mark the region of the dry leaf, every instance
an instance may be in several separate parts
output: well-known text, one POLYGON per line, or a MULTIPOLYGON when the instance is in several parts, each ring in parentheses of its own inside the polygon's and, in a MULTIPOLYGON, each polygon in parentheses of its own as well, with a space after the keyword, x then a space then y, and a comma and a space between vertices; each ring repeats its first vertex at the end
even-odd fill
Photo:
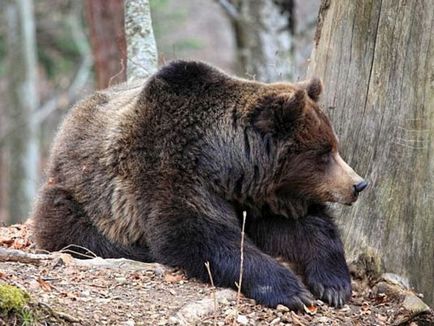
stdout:
POLYGON ((23 249, 27 248, 30 244, 30 242, 26 239, 15 239, 12 245, 11 244, 11 248, 16 249, 23 249))
POLYGON ((54 287, 51 284, 40 278, 38 278, 37 281, 38 282, 40 287, 45 291, 47 292, 51 291, 54 287))
POLYGON ((8 247, 10 247, 14 242, 14 240, 9 238, 10 239, 6 238, 2 238, 1 240, 0 238, 0 244, 5 245, 8 247))
POLYGON ((135 280, 139 280, 143 279, 143 275, 137 272, 132 272, 129 276, 129 278, 135 280))
POLYGON ((313 305, 309 306, 304 305, 304 308, 305 312, 311 315, 312 315, 316 314, 317 310, 317 307, 313 305))
POLYGON ((175 274, 167 273, 166 275, 165 273, 164 280, 165 282, 174 283, 178 282, 184 279, 184 276, 181 274, 175 274))

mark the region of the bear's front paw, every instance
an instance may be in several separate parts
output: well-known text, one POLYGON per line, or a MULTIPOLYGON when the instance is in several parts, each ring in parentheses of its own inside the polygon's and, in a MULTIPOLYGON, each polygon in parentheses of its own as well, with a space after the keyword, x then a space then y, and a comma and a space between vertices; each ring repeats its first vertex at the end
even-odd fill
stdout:
POLYGON ((289 309, 297 311, 304 311, 305 306, 309 307, 313 305, 314 299, 311 293, 294 277, 289 277, 289 278, 278 280, 270 278, 271 282, 265 285, 255 284, 250 292, 248 296, 256 300, 257 303, 265 305, 274 308, 278 305, 281 304, 288 307, 289 309))
POLYGON ((335 307, 342 307, 344 303, 348 301, 351 297, 352 290, 351 285, 350 275, 338 275, 330 274, 322 272, 317 272, 306 277, 306 282, 309 289, 314 295, 317 298, 335 307))

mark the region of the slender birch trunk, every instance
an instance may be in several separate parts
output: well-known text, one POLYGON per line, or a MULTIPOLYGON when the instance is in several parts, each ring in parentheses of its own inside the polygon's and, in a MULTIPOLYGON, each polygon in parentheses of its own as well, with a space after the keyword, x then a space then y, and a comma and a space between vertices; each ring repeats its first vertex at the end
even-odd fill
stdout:
POLYGON ((157 49, 153 31, 149 1, 147 0, 125 0, 125 27, 127 43, 127 79, 131 80, 150 77, 149 76, 157 70, 158 60, 157 49))
POLYGON ((8 99, 7 120, 9 125, 22 126, 10 135, 6 144, 7 160, 7 166, 9 178, 7 184, 8 188, 7 194, 9 222, 14 223, 25 220, 30 210, 31 203, 35 197, 38 181, 38 167, 39 163, 38 150, 37 124, 31 121, 31 116, 39 105, 39 101, 37 89, 37 62, 35 28, 32 0, 7 0, 2 11, 7 24, 7 37, 6 41, 8 86, 8 99))

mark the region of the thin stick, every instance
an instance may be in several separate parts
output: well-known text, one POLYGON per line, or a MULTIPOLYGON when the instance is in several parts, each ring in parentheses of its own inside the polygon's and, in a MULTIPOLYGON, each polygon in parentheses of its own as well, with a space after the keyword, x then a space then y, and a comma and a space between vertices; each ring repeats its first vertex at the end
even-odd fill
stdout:
POLYGON ((214 326, 217 326, 217 315, 218 305, 216 295, 216 288, 214 284, 209 261, 208 261, 206 262, 205 263, 206 269, 207 269, 211 284, 213 289, 212 293, 212 297, 214 302, 214 326))
POLYGON ((122 58, 120 61, 121 67, 120 71, 118 71, 115 75, 111 76, 108 83, 108 87, 111 87, 112 85, 113 80, 117 78, 117 77, 122 75, 125 71, 125 66, 124 61, 122 58))
POLYGON ((95 258, 98 256, 90 250, 85 247, 78 245, 74 244, 70 244, 60 250, 61 253, 65 253, 74 255, 79 256, 81 256, 85 258, 95 258), (81 253, 76 251, 70 248, 76 248, 81 249, 86 251, 86 253, 81 253))
POLYGON ((59 320, 64 320, 70 323, 80 323, 83 321, 82 320, 68 314, 62 312, 56 311, 46 303, 39 302, 35 304, 44 310, 50 315, 56 319, 59 320))
POLYGON ((244 245, 245 231, 246 215, 246 211, 243 211, 243 219, 241 232, 241 236, 240 257, 240 271, 238 284, 237 282, 236 285, 238 289, 237 293, 236 308, 236 315, 234 320, 234 324, 235 326, 239 313, 239 306, 241 298, 241 290, 243 277, 244 257, 244 245))
POLYGON ((18 262, 28 264, 32 264, 39 265, 42 261, 51 260, 53 259, 53 256, 44 254, 37 254, 27 253, 19 250, 1 247, 0 248, 0 262, 18 262))

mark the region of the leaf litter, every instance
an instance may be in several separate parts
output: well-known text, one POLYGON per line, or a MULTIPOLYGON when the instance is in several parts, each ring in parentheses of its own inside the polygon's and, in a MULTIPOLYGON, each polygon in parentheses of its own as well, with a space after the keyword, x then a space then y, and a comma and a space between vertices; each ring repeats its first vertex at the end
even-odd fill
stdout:
MULTIPOLYGON (((36 319, 31 322, 36 325, 122 325, 127 326, 146 325, 301 325, 434 325, 434 316, 432 310, 426 306, 416 293, 401 286, 381 279, 375 281, 363 279, 353 278, 353 292, 351 301, 340 309, 333 308, 317 299, 315 306, 305 307, 305 312, 294 312, 280 304, 275 310, 259 305, 252 300, 242 296, 237 306, 237 292, 218 288, 187 278, 183 271, 156 264, 148 264, 123 260, 105 260, 98 258, 80 261, 64 253, 52 253, 38 263, 26 263, 0 260, 0 284, 12 285, 24 290, 30 295, 33 308, 40 312, 35 314, 36 319)), ((32 243, 28 224, 0 227, 0 249, 17 250, 30 254, 36 252, 32 243)), ((0 313, 0 325, 9 325, 12 317, 0 313)))

